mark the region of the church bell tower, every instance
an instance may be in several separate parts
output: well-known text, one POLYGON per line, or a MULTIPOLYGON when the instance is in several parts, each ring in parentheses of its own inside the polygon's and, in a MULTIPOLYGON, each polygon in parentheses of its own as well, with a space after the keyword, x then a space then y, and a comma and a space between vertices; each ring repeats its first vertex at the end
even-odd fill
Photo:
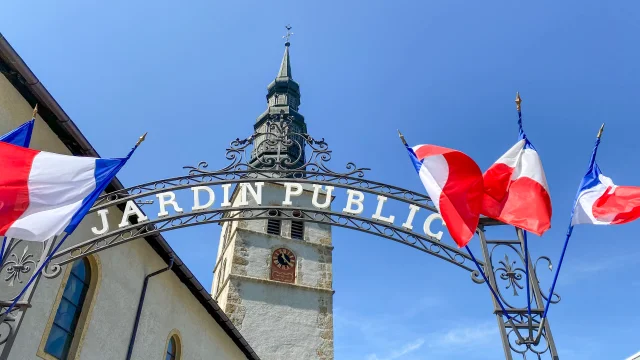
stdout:
MULTIPOLYGON (((291 212, 292 216, 285 217, 276 209, 271 209, 267 220, 254 220, 245 218, 223 223, 212 288, 212 296, 262 359, 267 360, 296 359, 334 359, 333 334, 332 245, 331 226, 303 221, 302 217, 296 219, 296 210, 291 212)), ((249 164, 255 168, 270 168, 275 163, 281 164, 283 168, 298 169, 305 163, 304 141, 295 141, 299 135, 291 135, 293 142, 272 141, 283 133, 306 134, 307 130, 304 118, 298 111, 300 104, 300 87, 292 78, 288 34, 283 58, 277 77, 268 85, 267 110, 259 116, 254 126, 255 136, 249 164)), ((285 189, 284 183, 264 182, 261 193, 261 205, 254 198, 248 195, 244 206, 284 207, 285 189)), ((311 208, 314 191, 318 192, 316 202, 331 203, 332 197, 316 185, 304 185, 302 195, 291 197, 291 207, 311 208)), ((231 202, 235 208, 242 199, 240 186, 234 191, 231 202)), ((270 176, 280 176, 275 172, 270 176)))

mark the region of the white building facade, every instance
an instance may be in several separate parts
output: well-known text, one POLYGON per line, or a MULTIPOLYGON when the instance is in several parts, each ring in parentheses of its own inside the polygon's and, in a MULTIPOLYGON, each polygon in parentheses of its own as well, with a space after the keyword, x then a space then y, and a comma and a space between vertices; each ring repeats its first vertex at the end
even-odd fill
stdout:
MULTIPOLYGON (((168 359, 259 359, 242 335, 162 237, 157 235, 134 241, 96 253, 65 267, 60 276, 50 279, 42 277, 32 298, 32 305, 26 312, 9 353, 7 343, 0 344, 0 359, 20 360, 43 359, 51 360, 60 359, 168 359), (144 302, 140 302, 146 278, 144 302), (165 270, 152 277, 147 276, 160 270, 165 270)), ((4 38, 0 36, 0 133, 6 133, 29 119, 34 105, 38 103, 39 111, 31 143, 32 148, 63 154, 79 156, 99 156, 90 144, 4 38)), ((27 281, 42 252, 42 243, 13 241, 1 265, 0 299, 5 300, 18 294, 27 281), (12 281, 4 281, 9 276, 12 281)), ((92 227, 100 227, 99 217, 88 217, 62 247, 68 247, 93 237, 92 227)), ((109 221, 114 229, 121 220, 122 211, 114 208, 109 215, 109 221)), ((113 191, 124 188, 116 178, 106 191, 113 191)), ((7 326, 0 327, 0 339, 6 338, 7 326)))

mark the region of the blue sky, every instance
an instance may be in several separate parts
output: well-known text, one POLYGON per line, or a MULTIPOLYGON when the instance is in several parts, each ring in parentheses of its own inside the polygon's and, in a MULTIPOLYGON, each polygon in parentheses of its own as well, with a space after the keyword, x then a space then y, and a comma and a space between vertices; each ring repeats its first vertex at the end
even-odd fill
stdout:
MULTIPOLYGON (((230 140, 250 135, 255 118, 265 109, 266 86, 275 76, 282 56, 284 24, 294 25, 291 52, 294 77, 301 85, 303 112, 311 135, 325 138, 334 151, 333 167, 340 170, 348 160, 371 169, 369 178, 424 191, 394 131, 401 128, 411 143, 433 143, 466 151, 485 169, 517 139, 516 114, 513 101, 516 90, 522 93, 525 128, 542 157, 554 205, 552 228, 543 238, 531 237, 532 253, 558 259, 574 194, 586 166, 599 124, 608 123, 598 157, 602 171, 619 184, 640 185, 638 130, 637 108, 640 53, 635 45, 640 31, 640 4, 632 1, 565 1, 509 2, 435 1, 212 2, 50 1, 6 2, 0 12, 0 30, 103 156, 123 156, 141 133, 149 130, 149 137, 119 177, 127 186, 184 173, 181 167, 206 160, 213 169, 225 166, 224 151, 230 140)), ((400 244, 338 228, 334 230, 335 350, 337 359, 387 360, 450 359, 500 359, 502 352, 486 287, 472 283, 467 272, 400 244)), ((580 227, 575 230, 557 290, 564 299, 550 310, 550 323, 563 359, 622 359, 640 350, 637 327, 640 317, 636 311, 640 282, 635 274, 640 268, 639 223, 613 227, 580 227)), ((204 226, 164 234, 203 284, 210 285, 219 235, 218 226, 204 226)), ((488 234, 497 237, 514 234, 510 228, 488 234)), ((374 208, 375 198, 367 200, 368 210, 374 208)), ((541 281, 548 287, 550 271, 541 281)))

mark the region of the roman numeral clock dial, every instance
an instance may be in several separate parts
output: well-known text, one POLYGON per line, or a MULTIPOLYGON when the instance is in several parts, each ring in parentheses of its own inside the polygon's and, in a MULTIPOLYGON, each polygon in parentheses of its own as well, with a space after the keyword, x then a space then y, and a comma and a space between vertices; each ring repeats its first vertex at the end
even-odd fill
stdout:
POLYGON ((296 258, 295 254, 291 251, 285 248, 281 248, 275 250, 272 255, 271 278, 273 280, 291 283, 295 282, 295 276, 296 258))

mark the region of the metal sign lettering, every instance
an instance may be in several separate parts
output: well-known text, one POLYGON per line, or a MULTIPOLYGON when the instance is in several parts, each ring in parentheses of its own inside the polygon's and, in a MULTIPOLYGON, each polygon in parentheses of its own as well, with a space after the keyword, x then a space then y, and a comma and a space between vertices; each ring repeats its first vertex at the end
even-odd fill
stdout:
MULTIPOLYGON (((344 172, 332 171, 327 164, 332 157, 327 143, 295 130, 292 120, 282 114, 276 115, 249 138, 233 140, 225 155, 230 164, 216 171, 209 171, 205 162, 185 167, 189 173, 182 176, 150 182, 104 195, 98 199, 88 216, 100 218, 100 226, 92 228, 93 237, 56 253, 43 273, 45 277, 58 277, 63 266, 93 253, 157 233, 197 225, 243 220, 266 220, 277 214, 281 218, 343 227, 371 234, 409 246, 451 263, 470 272, 472 280, 476 283, 484 282, 475 265, 467 254, 441 240, 444 233, 433 224, 445 225, 429 197, 407 189, 366 179, 363 175, 370 169, 357 167, 354 163, 348 163, 344 172), (263 203, 264 187, 278 183, 283 191, 277 205, 263 203), (123 215, 115 228, 107 223, 108 214, 116 205, 122 209, 123 215), (305 189, 312 192, 311 206, 296 206, 305 189), (404 204, 406 212, 392 213, 387 205, 390 201, 404 204), (347 197, 336 201, 333 197, 338 189, 343 189, 347 197), (140 206, 154 203, 153 211, 143 212, 140 206), (333 202, 337 210, 330 209, 333 202), (375 205, 367 203, 374 199, 375 205)), ((530 268, 532 300, 530 316, 517 291, 524 289, 524 254, 521 233, 513 240, 491 240, 486 238, 486 228, 505 224, 483 217, 477 230, 482 256, 478 261, 490 284, 507 307, 504 315, 495 300, 493 312, 497 319, 506 359, 546 358, 557 359, 558 355, 548 320, 538 334, 544 299, 551 295, 553 304, 561 300, 557 294, 546 294, 541 291, 537 271, 540 262, 550 268, 550 260, 544 256, 529 262, 530 268)), ((33 249, 14 239, 8 248, 0 270, 6 272, 5 281, 18 282, 33 273, 33 249)), ((0 324, 0 344, 3 355, 9 351, 17 328, 30 301, 31 290, 11 314, 2 318, 0 324)), ((283 268, 293 260, 290 255, 279 261, 283 268)), ((12 299, 0 299, 1 312, 12 299)), ((278 267, 274 276, 281 277, 288 274, 278 267)), ((48 253, 47 247, 40 254, 48 253)))

